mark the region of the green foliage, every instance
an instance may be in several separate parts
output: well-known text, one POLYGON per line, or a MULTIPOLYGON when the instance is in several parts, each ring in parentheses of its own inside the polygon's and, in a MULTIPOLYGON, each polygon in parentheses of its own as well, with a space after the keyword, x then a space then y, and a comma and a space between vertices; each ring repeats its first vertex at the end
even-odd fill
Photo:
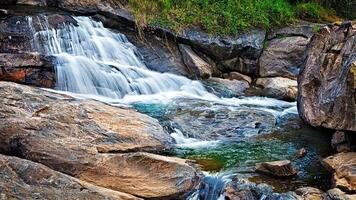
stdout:
POLYGON ((310 2, 306 3, 300 3, 296 5, 296 10, 297 16, 298 18, 314 22, 329 22, 338 21, 339 19, 336 15, 336 14, 335 10, 331 9, 324 8, 323 6, 318 3, 310 2))
MULTIPOLYGON (((335 17, 336 13, 332 8, 338 4, 338 7, 343 7, 345 13, 349 13, 350 6, 346 8, 345 5, 351 5, 348 0, 343 0, 339 1, 333 0, 128 0, 128 6, 135 16, 139 24, 144 26, 148 24, 153 25, 159 25, 173 30, 177 32, 192 27, 199 27, 211 34, 224 35, 234 35, 251 27, 259 27, 267 29, 276 28, 292 22, 297 18, 317 22, 332 22, 340 19, 335 17), (341 2, 340 5, 336 2, 341 2)), ((351 1, 356 2, 356 0, 351 1)))
POLYGON ((289 3, 285 0, 129 0, 129 5, 138 20, 142 24, 158 24, 177 31, 194 26, 198 26, 210 33, 214 34, 229 35, 237 34, 241 30, 245 30, 253 25, 255 27, 270 28, 283 25, 292 21, 294 14, 293 9, 289 3))

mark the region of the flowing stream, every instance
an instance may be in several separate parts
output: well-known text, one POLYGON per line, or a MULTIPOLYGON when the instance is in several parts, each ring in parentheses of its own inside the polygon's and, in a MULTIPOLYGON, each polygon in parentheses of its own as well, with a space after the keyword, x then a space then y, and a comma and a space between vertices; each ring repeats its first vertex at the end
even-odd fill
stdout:
MULTIPOLYGON (((101 22, 95 21, 88 17, 74 17, 77 24, 64 24, 58 29, 51 28, 45 15, 40 17, 28 17, 28 22, 34 34, 33 48, 41 53, 56 57, 55 69, 56 79, 56 90, 81 98, 90 98, 114 104, 123 104, 131 106, 160 120, 160 122, 166 125, 177 142, 177 154, 184 157, 195 159, 208 169, 207 171, 215 172, 236 166, 243 162, 242 167, 266 159, 274 159, 289 158, 298 148, 308 144, 300 144, 305 140, 297 139, 281 139, 259 138, 252 140, 248 139, 263 132, 270 132, 285 116, 297 114, 296 103, 286 102, 274 99, 260 97, 220 98, 208 92, 201 82, 188 79, 188 78, 167 73, 160 73, 149 70, 141 60, 135 46, 129 42, 125 35, 105 28, 101 22), (213 115, 221 118, 221 113, 232 113, 236 118, 231 119, 232 115, 224 118, 233 124, 237 121, 242 121, 245 116, 238 115, 242 111, 257 117, 263 116, 272 120, 269 126, 259 122, 251 125, 248 118, 242 128, 235 126, 236 130, 225 130, 223 126, 219 129, 222 135, 229 132, 243 136, 237 143, 229 141, 222 137, 213 138, 209 137, 201 137, 202 133, 208 131, 206 121, 202 120, 202 129, 184 129, 184 123, 194 120, 199 121, 199 116, 193 116, 197 113, 213 115), (264 145, 272 145, 273 151, 278 153, 270 153, 264 145), (178 118, 176 117, 190 115, 193 119, 178 118), (40 22, 40 28, 36 27, 35 22, 40 22), (215 159, 214 164, 205 162, 215 159), (220 165, 217 167, 211 167, 211 165, 220 165), (187 112, 181 112, 186 108, 187 112)), ((220 196, 224 184, 228 179, 226 173, 222 173, 207 175, 205 179, 206 184, 211 186, 195 193, 191 198, 195 199, 199 198, 199 192, 209 193, 204 199, 216 199, 220 196)), ((314 150, 311 149, 311 159, 314 159, 314 150)), ((231 126, 224 123, 226 127, 231 126)), ((215 129, 209 132, 215 132, 215 129)))

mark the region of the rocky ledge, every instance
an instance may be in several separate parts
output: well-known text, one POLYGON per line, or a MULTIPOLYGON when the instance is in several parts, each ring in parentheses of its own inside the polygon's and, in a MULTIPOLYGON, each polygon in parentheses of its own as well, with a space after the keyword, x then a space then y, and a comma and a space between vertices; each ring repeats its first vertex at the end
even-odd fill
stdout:
MULTIPOLYGON (((22 160, 9 157, 1 157, 1 168, 16 168, 17 163, 29 163, 28 170, 42 171, 64 177, 63 181, 67 180, 73 185, 67 190, 78 188, 82 180, 96 186, 88 184, 84 188, 88 187, 95 191, 104 189, 95 189, 98 187, 110 189, 113 197, 118 192, 137 197, 150 198, 175 197, 188 193, 198 184, 199 176, 198 172, 187 160, 156 155, 155 153, 169 150, 173 140, 163 129, 156 120, 130 109, 109 106, 95 101, 77 100, 67 96, 9 82, 0 82, 0 119, 0 153, 7 155, 13 155, 27 160, 22 160), (7 162, 13 162, 15 166, 7 166, 7 162)), ((7 191, 16 180, 0 184, 0 191, 5 195, 21 195, 7 191)), ((37 181, 43 184, 46 177, 51 175, 33 173, 33 179, 27 178, 36 186, 37 181)), ((39 195, 47 195, 47 191, 34 188, 28 190, 38 191, 39 195)), ((83 190, 83 195, 91 195, 90 191, 83 190)), ((27 168, 19 168, 28 174, 27 168)), ((58 188, 62 182, 52 186, 58 188)), ((95 196, 89 196, 88 199, 95 199, 95 196)), ((22 173, 15 170, 14 175, 22 173)), ((68 195, 59 193, 51 195, 68 195)))

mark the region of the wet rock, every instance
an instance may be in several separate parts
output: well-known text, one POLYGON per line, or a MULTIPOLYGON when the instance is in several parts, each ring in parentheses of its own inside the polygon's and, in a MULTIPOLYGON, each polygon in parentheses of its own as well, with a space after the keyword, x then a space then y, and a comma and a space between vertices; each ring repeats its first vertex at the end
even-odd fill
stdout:
POLYGON ((298 158, 302 158, 305 157, 308 152, 305 148, 300 148, 302 149, 299 149, 296 155, 298 158))
POLYGON ((348 136, 345 132, 341 131, 336 131, 333 135, 331 142, 331 146, 338 152, 347 152, 351 150, 350 142, 348 138, 348 136))
POLYGON ((116 191, 96 186, 53 170, 41 164, 19 158, 8 156, 0 155, 0 167, 1 171, 0 176, 0 198, 3 199, 103 199, 132 200, 141 199, 131 195, 116 191))
POLYGON ((0 82, 1 105, 0 110, 0 152, 4 153, 13 154, 26 159, 41 163, 53 169, 99 186, 127 193, 136 196, 147 198, 154 198, 178 196, 187 192, 194 188, 198 180, 197 171, 187 163, 185 159, 172 158, 136 151, 155 152, 161 152, 168 148, 173 140, 154 119, 129 109, 113 107, 97 102, 76 100, 70 97, 8 82, 0 82))
POLYGON ((328 189, 327 194, 329 199, 332 200, 352 200, 356 199, 356 195, 355 194, 351 195, 347 194, 346 193, 341 191, 341 190, 337 188, 334 188, 329 190, 328 189))
POLYGON ((16 4, 18 5, 22 5, 39 6, 55 6, 57 1, 58 0, 17 0, 16 4))
POLYGON ((265 31, 260 29, 255 29, 235 37, 217 37, 211 36, 199 30, 185 30, 179 37, 181 40, 190 45, 195 49, 200 51, 217 60, 226 60, 234 58, 238 56, 240 57, 252 59, 258 59, 262 50, 263 46, 263 42, 265 38, 265 31))
POLYGON ((268 42, 268 46, 264 50, 259 60, 259 72, 261 77, 285 77, 289 78, 296 79, 299 73, 299 69, 303 62, 305 58, 304 54, 309 40, 310 39, 299 36, 292 37, 278 38, 272 40, 268 42))
POLYGON ((233 179, 233 181, 229 182, 226 186, 224 190, 224 194, 226 199, 233 200, 254 200, 266 198, 267 199, 272 196, 273 192, 272 188, 266 184, 257 184, 241 179, 236 179, 238 180, 233 179))
POLYGON ((230 91, 230 93, 234 96, 241 96, 245 94, 246 89, 250 88, 249 87, 249 83, 245 81, 235 80, 224 79, 220 78, 212 77, 208 79, 207 82, 211 86, 212 86, 216 88, 222 88, 223 91, 224 89, 230 91))
POLYGON ((37 86, 42 87, 53 88, 55 84, 55 77, 52 62, 53 64, 53 58, 34 53, 24 53, 14 54, 4 53, 0 53, 0 80, 6 81, 10 81, 25 84, 37 86))
POLYGON ((246 75, 236 72, 231 72, 228 74, 223 74, 223 78, 233 80, 245 81, 249 83, 250 85, 252 82, 252 78, 246 75))
POLYGON ((356 192, 356 152, 350 152, 346 153, 339 153, 329 157, 325 158, 322 163, 329 171, 333 172, 333 176, 332 180, 334 184, 334 186, 339 188, 345 191, 352 192, 356 192))
POLYGON ((175 127, 182 131, 185 136, 205 140, 230 139, 228 140, 241 139, 250 136, 261 134, 270 133, 275 129, 276 120, 272 113, 250 108, 234 108, 222 105, 213 105, 208 102, 199 101, 197 102, 186 100, 170 107, 165 114, 167 121, 172 122, 175 127))
POLYGON ((341 26, 326 26, 321 29, 318 34, 314 35, 308 47, 307 53, 307 57, 298 80, 298 108, 301 118, 307 123, 316 127, 323 127, 331 129, 356 131, 356 123, 355 88, 354 83, 355 77, 352 71, 352 63, 356 61, 356 26, 352 27, 351 23, 346 23, 341 26))
POLYGON ((187 45, 179 44, 179 49, 182 55, 184 62, 191 72, 192 73, 194 73, 197 78, 206 79, 207 79, 212 76, 212 67, 195 53, 191 48, 191 47, 187 45))
POLYGON ((298 91, 297 88, 297 81, 286 78, 278 77, 274 77, 276 78, 259 78, 255 81, 257 86, 262 88, 262 95, 265 96, 273 98, 281 99, 285 100, 294 101, 296 100, 298 91))
POLYGON ((278 177, 290 177, 296 175, 297 173, 296 169, 293 166, 290 160, 283 160, 283 161, 279 161, 267 162, 256 164, 256 171, 258 172, 267 174, 272 175, 278 177))
POLYGON ((296 190, 295 193, 300 196, 301 196, 302 199, 309 200, 325 200, 327 195, 322 191, 316 188, 310 187, 304 187, 296 190))

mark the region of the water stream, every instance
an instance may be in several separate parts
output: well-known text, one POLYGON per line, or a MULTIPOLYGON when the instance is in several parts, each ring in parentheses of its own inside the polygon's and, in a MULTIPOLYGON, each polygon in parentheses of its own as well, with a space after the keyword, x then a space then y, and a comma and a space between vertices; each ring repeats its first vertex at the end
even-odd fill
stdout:
POLYGON ((95 21, 88 17, 75 17, 76 24, 64 24, 58 29, 52 28, 48 23, 45 16, 39 17, 28 17, 28 24, 32 29, 34 37, 33 48, 43 54, 55 56, 56 90, 81 98, 90 98, 113 104, 127 105, 158 119, 177 142, 177 156, 194 159, 201 164, 203 169, 215 174, 207 175, 204 181, 211 187, 205 188, 192 195, 191 199, 197 199, 200 193, 205 193, 206 199, 216 199, 221 196, 221 192, 224 184, 233 175, 241 175, 261 182, 265 181, 277 185, 270 180, 252 173, 249 168, 258 162, 282 159, 292 159, 295 152, 302 147, 310 147, 310 152, 305 160, 296 161, 302 170, 300 177, 295 180, 300 185, 307 185, 320 175, 318 166, 313 162, 323 150, 313 149, 314 143, 313 139, 307 139, 301 134, 304 130, 283 135, 284 129, 289 122, 297 118, 296 103, 261 97, 220 98, 208 92, 202 83, 188 78, 167 73, 160 73, 149 70, 141 60, 135 46, 130 43, 124 35, 104 27, 102 23, 95 21), (315 170, 311 172, 306 170, 310 165, 315 166, 315 170), (35 26, 41 20, 40 27, 35 26))

